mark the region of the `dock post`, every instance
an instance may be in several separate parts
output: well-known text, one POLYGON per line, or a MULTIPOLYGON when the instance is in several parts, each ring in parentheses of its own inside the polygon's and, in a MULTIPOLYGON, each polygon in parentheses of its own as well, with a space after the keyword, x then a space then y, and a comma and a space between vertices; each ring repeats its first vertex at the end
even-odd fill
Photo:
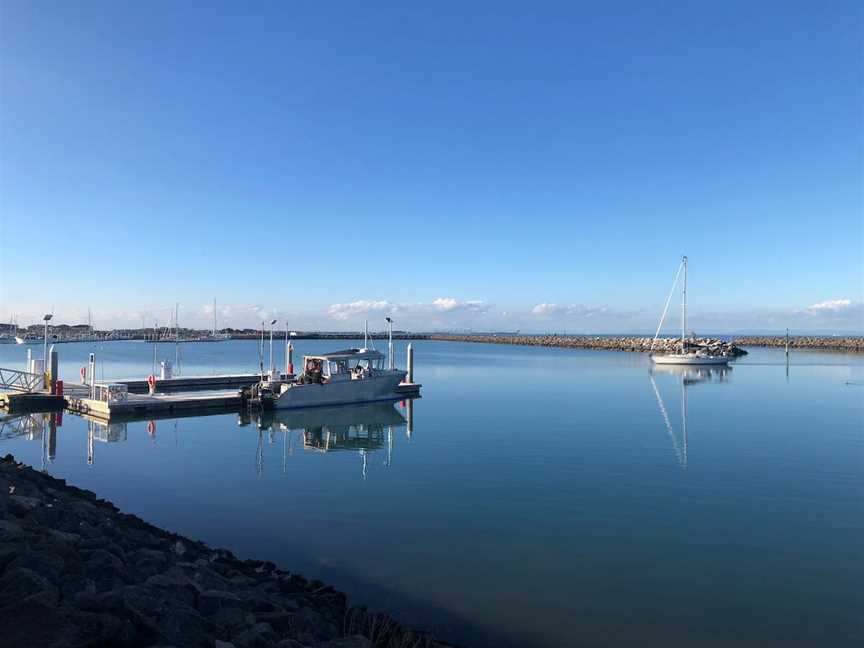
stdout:
POLYGON ((413 433, 414 428, 413 421, 413 399, 408 399, 406 403, 407 419, 406 434, 408 439, 410 440, 413 433))
POLYGON ((385 318, 388 323, 388 370, 395 370, 395 359, 393 353, 392 320, 389 316, 385 318))
POLYGON ((407 355, 406 366, 407 374, 406 379, 408 383, 414 383, 413 374, 413 347, 410 342, 407 347, 407 355))
POLYGON ((54 345, 52 345, 49 352, 49 382, 48 386, 52 395, 56 392, 56 384, 59 377, 59 372, 58 370, 59 366, 58 355, 54 345))
POLYGON ((50 463, 53 463, 56 457, 56 445, 57 427, 61 425, 62 417, 55 413, 51 413, 49 416, 49 432, 47 448, 47 458, 50 463))
POLYGON ((95 353, 89 353, 89 371, 90 399, 95 399, 95 382, 96 362, 95 353))

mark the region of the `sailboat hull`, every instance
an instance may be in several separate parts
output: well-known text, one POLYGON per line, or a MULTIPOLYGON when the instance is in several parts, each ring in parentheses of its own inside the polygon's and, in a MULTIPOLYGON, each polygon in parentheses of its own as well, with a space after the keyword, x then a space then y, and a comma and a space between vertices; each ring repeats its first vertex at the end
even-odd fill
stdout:
POLYGON ((652 355, 651 359, 655 364, 664 365, 728 365, 730 358, 723 356, 711 356, 705 355, 701 356, 694 354, 670 354, 666 355, 652 355))

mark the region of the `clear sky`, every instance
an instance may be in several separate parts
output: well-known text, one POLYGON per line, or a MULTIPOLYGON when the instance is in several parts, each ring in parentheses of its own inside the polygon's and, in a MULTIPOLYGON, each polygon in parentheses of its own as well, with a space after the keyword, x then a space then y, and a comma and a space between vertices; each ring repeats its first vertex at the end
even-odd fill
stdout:
POLYGON ((592 332, 650 330, 655 326, 681 254, 690 255, 690 320, 697 332, 749 329, 854 330, 863 329, 862 132, 864 10, 860 2, 197 2, 51 2, 2 0, 0 18, 0 319, 34 320, 53 307, 60 321, 82 320, 90 306, 103 327, 166 318, 175 301, 181 303, 181 324, 204 324, 214 296, 226 325, 252 325, 273 313, 301 328, 358 329, 367 315, 376 324, 389 311, 403 327, 592 332))

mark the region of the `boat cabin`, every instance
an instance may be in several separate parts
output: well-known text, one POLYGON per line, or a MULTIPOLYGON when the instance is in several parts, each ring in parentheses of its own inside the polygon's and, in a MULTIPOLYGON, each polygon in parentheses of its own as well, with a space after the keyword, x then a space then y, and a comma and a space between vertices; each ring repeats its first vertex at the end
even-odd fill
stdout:
POLYGON ((310 356, 304 356, 303 382, 325 382, 362 379, 372 376, 374 372, 384 370, 385 355, 375 350, 363 349, 348 349, 322 355, 310 356))

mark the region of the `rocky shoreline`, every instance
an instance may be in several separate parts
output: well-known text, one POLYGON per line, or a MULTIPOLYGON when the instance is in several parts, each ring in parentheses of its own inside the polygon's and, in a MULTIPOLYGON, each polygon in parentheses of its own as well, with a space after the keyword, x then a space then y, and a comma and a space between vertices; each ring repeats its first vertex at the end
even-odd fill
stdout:
MULTIPOLYGON (((419 339, 519 345, 638 352, 651 352, 652 337, 625 336, 549 335, 482 334, 433 334, 426 336, 418 336, 419 339)), ((727 340, 716 338, 698 338, 692 343, 715 354, 736 357, 748 353, 741 347, 785 347, 786 336, 740 336, 727 340)), ((793 336, 789 338, 789 348, 859 353, 864 351, 864 337, 802 336, 793 336)), ((658 338, 654 351, 661 352, 672 352, 680 349, 680 337, 658 338)))
MULTIPOLYGON (((834 351, 864 353, 864 337, 795 336, 790 336, 789 341, 790 348, 801 349, 834 351)), ((786 341, 785 336, 744 336, 735 338, 734 342, 739 345, 746 346, 771 347, 785 347, 786 341)))
MULTIPOLYGON (((652 337, 598 336, 566 336, 550 335, 546 336, 490 335, 434 335, 431 339, 452 341, 529 346, 556 347, 599 350, 607 350, 637 352, 647 352, 652 351, 652 337)), ((748 354, 747 352, 731 342, 713 338, 698 338, 689 342, 690 348, 704 350, 714 355, 726 356, 730 358, 748 354)), ((659 353, 680 352, 680 338, 658 338, 653 347, 653 351, 659 353)))
POLYGON ((18 462, 10 454, 0 460, 0 628, 0 646, 51 646, 56 648, 94 646, 187 646, 215 648, 305 648, 443 648, 448 645, 425 634, 404 629, 390 617, 347 604, 345 595, 319 581, 311 581, 264 561, 239 559, 229 551, 209 548, 202 543, 157 528, 132 515, 121 513, 112 503, 18 462))

